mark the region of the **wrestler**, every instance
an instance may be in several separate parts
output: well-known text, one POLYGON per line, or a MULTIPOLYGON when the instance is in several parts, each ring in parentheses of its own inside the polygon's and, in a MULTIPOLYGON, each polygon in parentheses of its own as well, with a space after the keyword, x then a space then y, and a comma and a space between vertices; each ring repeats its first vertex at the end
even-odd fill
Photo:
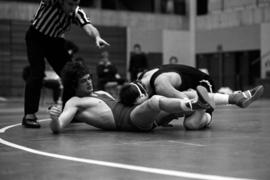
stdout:
MULTIPOLYGON (((193 67, 184 65, 176 64, 178 65, 163 65, 158 68, 153 69, 145 72, 140 75, 138 81, 133 82, 143 87, 148 93, 150 97, 155 94, 162 95, 167 97, 171 97, 183 99, 197 99, 197 93, 191 89, 196 89, 197 86, 200 85, 204 86, 209 91, 209 96, 215 103, 215 105, 221 105, 234 104, 242 108, 244 108, 257 99, 263 94, 263 86, 258 86, 250 90, 242 92, 230 94, 231 95, 222 94, 218 93, 214 93, 214 88, 212 79, 209 75, 193 67)), ((184 121, 184 127, 191 130, 202 129, 209 127, 212 121, 212 113, 214 109, 211 108, 206 110, 201 111, 195 111, 191 114, 186 114, 184 121)), ((130 88, 125 88, 127 92, 125 94, 121 99, 125 105, 131 105, 135 103, 136 97, 136 90, 133 86, 129 86, 133 91, 128 89, 130 88)))
POLYGON ((179 113, 185 111, 190 111, 209 108, 212 104, 208 96, 206 88, 198 87, 197 89, 199 96, 198 100, 193 102, 189 100, 182 100, 178 98, 169 98, 158 95, 155 95, 150 98, 145 94, 140 91, 139 87, 135 83, 133 86, 138 89, 140 95, 137 99, 136 106, 128 107, 117 101, 107 93, 103 91, 94 92, 91 76, 86 66, 78 62, 70 62, 64 67, 62 75, 63 87, 63 108, 55 106, 50 109, 50 116, 52 120, 50 125, 51 129, 54 133, 59 133, 74 119, 84 122, 95 127, 107 130, 130 131, 149 131, 157 126, 161 114, 168 113, 179 113))

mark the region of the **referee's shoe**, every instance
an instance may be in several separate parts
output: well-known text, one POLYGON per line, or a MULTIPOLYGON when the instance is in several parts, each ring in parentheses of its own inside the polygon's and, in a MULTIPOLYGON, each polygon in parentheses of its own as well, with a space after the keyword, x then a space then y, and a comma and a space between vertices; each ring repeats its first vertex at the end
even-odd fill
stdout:
POLYGON ((38 123, 40 122, 37 122, 37 118, 36 117, 32 118, 34 119, 26 118, 26 116, 24 116, 22 121, 22 125, 26 128, 39 128, 42 126, 38 123))

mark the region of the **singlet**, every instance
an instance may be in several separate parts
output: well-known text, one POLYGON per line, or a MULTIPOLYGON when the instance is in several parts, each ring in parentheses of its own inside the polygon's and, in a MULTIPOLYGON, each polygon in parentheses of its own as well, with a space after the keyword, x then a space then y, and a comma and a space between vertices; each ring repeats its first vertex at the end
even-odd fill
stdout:
POLYGON ((174 72, 178 73, 181 77, 182 82, 180 86, 175 88, 178 89, 176 90, 182 91, 190 89, 197 89, 195 88, 199 85, 203 85, 210 91, 208 85, 206 86, 203 84, 204 80, 205 80, 209 82, 211 87, 213 86, 213 82, 209 75, 195 68, 189 66, 177 64, 167 64, 169 65, 164 65, 160 66, 158 71, 155 72, 152 76, 150 80, 150 85, 153 90, 153 94, 156 94, 154 83, 156 79, 160 74, 168 72, 174 72))
POLYGON ((33 28, 42 34, 53 38, 60 37, 66 32, 70 30, 71 24, 73 24, 78 25, 82 27, 87 24, 91 24, 91 22, 84 11, 84 10, 77 6, 75 11, 69 15, 66 14, 60 4, 58 0, 41 0, 40 5, 32 21, 31 20, 32 26, 33 28))
POLYGON ((130 117, 131 111, 136 107, 128 107, 112 99, 108 96, 105 94, 95 94, 98 96, 93 96, 105 102, 112 111, 114 118, 117 130, 124 131, 140 131, 140 129, 133 124, 130 117))

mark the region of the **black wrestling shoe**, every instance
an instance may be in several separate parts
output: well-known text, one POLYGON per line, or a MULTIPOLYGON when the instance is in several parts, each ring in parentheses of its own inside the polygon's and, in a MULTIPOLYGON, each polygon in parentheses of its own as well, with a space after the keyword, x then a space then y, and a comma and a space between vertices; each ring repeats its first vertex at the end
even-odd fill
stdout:
POLYGON ((22 121, 22 125, 26 128, 39 128, 42 126, 37 122, 37 118, 32 119, 28 119, 24 116, 22 121))
POLYGON ((202 109, 214 109, 215 105, 213 100, 209 97, 207 89, 204 87, 199 85, 199 86, 196 87, 196 89, 198 96, 198 100, 196 102, 192 102, 192 108, 193 110, 202 109))
POLYGON ((238 92, 231 94, 229 98, 229 102, 233 102, 231 103, 234 104, 242 108, 246 108, 248 106, 253 102, 258 99, 262 96, 264 91, 264 87, 261 85, 259 85, 252 89, 244 91, 245 92, 238 92))

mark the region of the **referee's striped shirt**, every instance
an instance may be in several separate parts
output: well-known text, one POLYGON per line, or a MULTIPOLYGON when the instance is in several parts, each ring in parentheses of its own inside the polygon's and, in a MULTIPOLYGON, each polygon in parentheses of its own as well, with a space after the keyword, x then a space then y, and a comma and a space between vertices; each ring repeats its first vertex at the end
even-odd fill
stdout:
POLYGON ((91 23, 91 22, 84 12, 81 8, 77 7, 75 12, 70 15, 67 14, 62 10, 60 5, 57 0, 41 0, 40 6, 39 7, 32 21, 32 26, 37 30, 43 34, 52 37, 59 37, 63 35, 64 33, 70 29, 71 24, 75 24, 81 26, 91 23))

